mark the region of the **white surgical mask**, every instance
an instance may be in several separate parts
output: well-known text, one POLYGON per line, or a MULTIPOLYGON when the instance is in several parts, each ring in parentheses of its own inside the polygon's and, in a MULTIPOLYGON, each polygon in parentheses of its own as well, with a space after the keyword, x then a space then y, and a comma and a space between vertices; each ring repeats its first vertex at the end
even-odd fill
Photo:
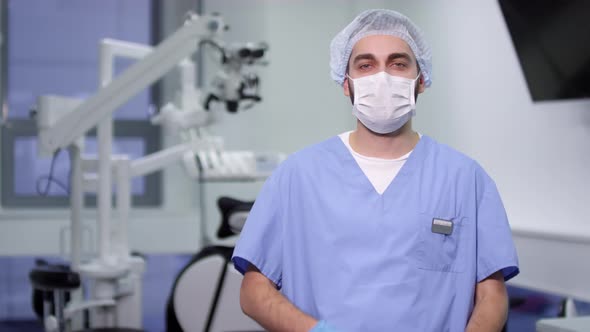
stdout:
POLYGON ((369 129, 374 132, 382 134, 390 133, 395 131, 402 127, 415 113, 415 92, 416 80, 419 78, 420 74, 414 79, 410 79, 391 75, 385 72, 380 72, 376 74, 355 79, 348 77, 353 83, 354 93, 353 114, 369 129))

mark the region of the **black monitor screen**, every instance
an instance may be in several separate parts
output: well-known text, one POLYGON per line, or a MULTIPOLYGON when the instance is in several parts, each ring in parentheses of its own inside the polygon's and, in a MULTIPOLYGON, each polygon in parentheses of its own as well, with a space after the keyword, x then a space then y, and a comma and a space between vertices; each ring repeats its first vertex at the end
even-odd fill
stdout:
POLYGON ((521 65, 533 100, 536 101, 585 98, 590 98, 590 0, 499 0, 500 5, 521 65))

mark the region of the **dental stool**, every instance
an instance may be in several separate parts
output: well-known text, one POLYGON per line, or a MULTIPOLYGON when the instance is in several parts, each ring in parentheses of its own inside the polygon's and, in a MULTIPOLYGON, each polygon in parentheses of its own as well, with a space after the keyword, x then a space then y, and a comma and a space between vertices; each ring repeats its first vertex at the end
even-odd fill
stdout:
MULTIPOLYGON (((69 268, 69 266, 61 264, 50 264, 42 260, 38 260, 35 267, 30 271, 29 276, 30 281, 33 288, 33 302, 34 310, 43 320, 44 328, 46 332, 61 332, 70 331, 66 327, 69 318, 65 310, 66 302, 69 301, 70 293, 80 287, 81 283, 79 274, 69 268)), ((79 330, 79 332, 144 332, 142 330, 123 328, 93 328, 89 329, 79 330)), ((88 307, 81 306, 78 310, 88 309, 88 307)))

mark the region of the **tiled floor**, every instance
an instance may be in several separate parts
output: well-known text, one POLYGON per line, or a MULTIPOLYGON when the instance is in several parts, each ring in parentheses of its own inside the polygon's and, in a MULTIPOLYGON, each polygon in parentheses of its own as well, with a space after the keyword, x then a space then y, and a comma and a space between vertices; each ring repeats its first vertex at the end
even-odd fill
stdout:
MULTIPOLYGON (((33 332, 42 331, 41 325, 36 320, 30 304, 31 290, 28 281, 28 272, 34 264, 34 257, 5 258, 0 257, 0 332, 33 332)), ((173 256, 169 255, 149 255, 147 259, 147 270, 145 274, 143 287, 144 291, 143 300, 144 328, 150 332, 160 332, 165 331, 165 308, 171 287, 178 272, 190 258, 190 255, 173 256)), ((555 317, 559 310, 561 298, 554 296, 532 292, 527 290, 510 287, 509 294, 513 297, 519 297, 525 300, 523 304, 517 308, 511 309, 507 332, 535 332, 535 321, 542 318, 555 317)), ((577 307, 580 314, 590 315, 590 304, 584 303, 577 303, 577 307)))

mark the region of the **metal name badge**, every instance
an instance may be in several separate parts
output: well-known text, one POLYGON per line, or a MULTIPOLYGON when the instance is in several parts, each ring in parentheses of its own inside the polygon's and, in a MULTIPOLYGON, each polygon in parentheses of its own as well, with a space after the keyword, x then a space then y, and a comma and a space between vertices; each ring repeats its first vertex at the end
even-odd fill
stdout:
POLYGON ((443 219, 433 218, 431 231, 434 233, 448 235, 452 234, 453 228, 453 222, 451 221, 445 220, 443 219))

